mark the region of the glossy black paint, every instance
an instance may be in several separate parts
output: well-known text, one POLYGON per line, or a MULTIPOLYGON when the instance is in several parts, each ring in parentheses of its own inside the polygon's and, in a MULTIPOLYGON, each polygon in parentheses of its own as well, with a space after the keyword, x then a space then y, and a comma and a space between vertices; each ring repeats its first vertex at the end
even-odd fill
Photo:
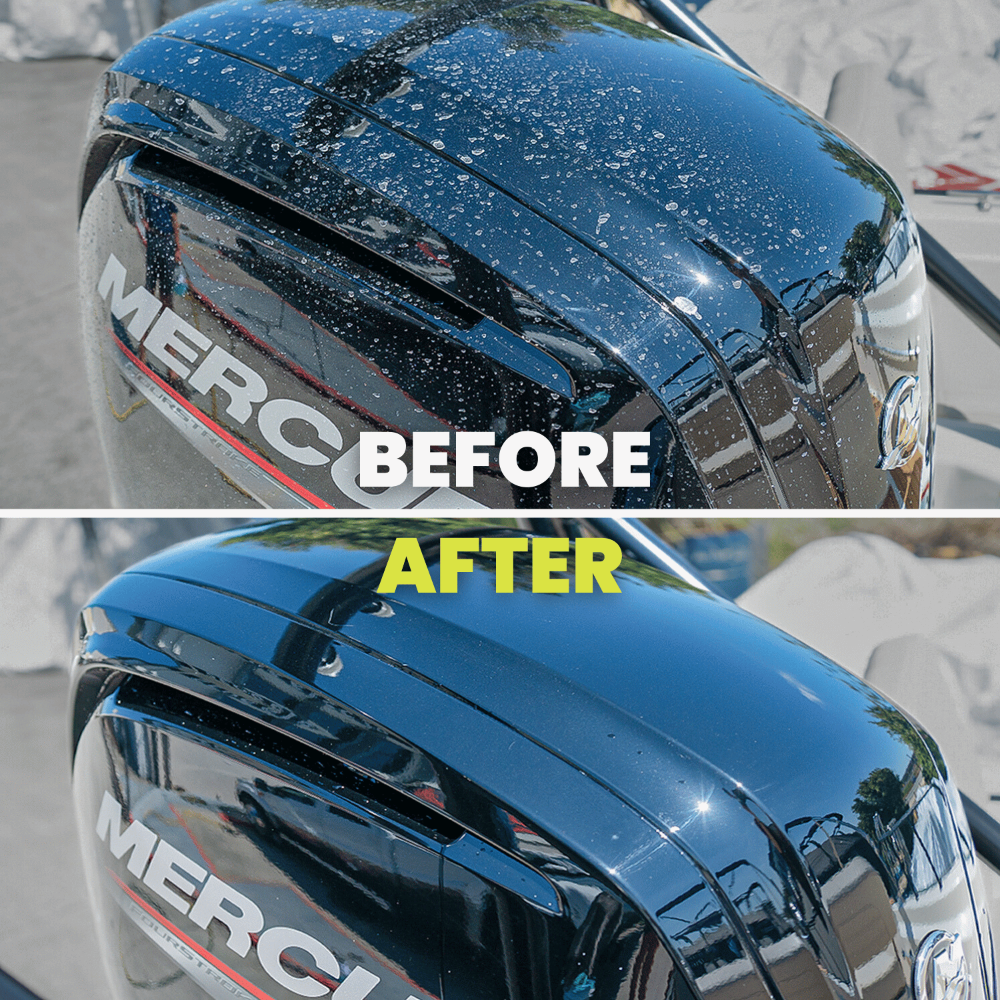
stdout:
MULTIPOLYGON (((581 3, 282 3, 227 3, 193 13, 146 40, 113 66, 98 97, 83 178, 83 285, 93 388, 122 502, 183 504, 201 493, 216 466, 257 502, 449 507, 465 501, 494 506, 914 506, 926 500, 929 477, 930 332, 916 229, 892 181, 828 127, 745 71, 654 27, 581 3), (390 498, 358 490, 348 456, 360 429, 495 430, 499 441, 516 430, 650 430, 654 473, 650 491, 552 488, 513 492, 491 466, 471 488, 435 495, 403 486, 390 498), (111 252, 172 309, 263 374, 272 389, 326 408, 345 438, 331 468, 302 469, 269 454, 252 430, 156 363, 143 393, 154 402, 122 417, 135 398, 141 348, 93 292, 111 252), (925 387, 920 449, 902 469, 879 471, 878 416, 889 387, 908 374, 925 387), (177 218, 169 281, 150 280, 151 204, 177 218), (274 462, 259 484, 203 430, 205 419, 239 439, 245 460, 274 462), (192 441, 210 460, 188 476, 180 459, 192 441), (158 378, 161 415, 172 408, 178 440, 155 415, 158 378), (282 492, 282 473, 303 489, 282 492)), ((227 496, 219 481, 206 487, 216 501, 227 496)))
MULTIPOLYGON (((88 858, 105 849, 87 841, 91 815, 113 776, 127 772, 113 720, 129 713, 128 732, 165 733, 198 763, 183 785, 186 807, 224 827, 228 845, 245 869, 262 852, 278 882, 308 885, 313 904, 337 881, 349 855, 377 898, 395 901, 383 919, 410 912, 404 873, 377 859, 373 847, 343 846, 333 826, 304 819, 295 796, 357 809, 438 855, 442 897, 442 995, 547 997, 618 996, 623 975, 636 996, 723 998, 909 997, 910 962, 926 932, 937 927, 961 932, 977 1000, 996 996, 988 918, 970 889, 979 879, 969 828, 934 742, 882 697, 814 652, 720 599, 647 566, 626 562, 616 574, 622 595, 533 594, 528 566, 518 565, 514 594, 496 595, 491 562, 482 558, 454 595, 377 595, 391 529, 372 522, 275 523, 192 543, 148 560, 111 583, 86 608, 75 672, 75 784, 88 858), (221 759, 231 779, 215 782, 221 759)), ((428 955, 401 930, 390 962, 433 993, 428 955)), ((335 918, 363 939, 374 933, 346 895, 335 918)), ((165 791, 163 779, 144 775, 140 786, 165 791)), ((422 543, 429 562, 436 561, 436 541, 422 543)))

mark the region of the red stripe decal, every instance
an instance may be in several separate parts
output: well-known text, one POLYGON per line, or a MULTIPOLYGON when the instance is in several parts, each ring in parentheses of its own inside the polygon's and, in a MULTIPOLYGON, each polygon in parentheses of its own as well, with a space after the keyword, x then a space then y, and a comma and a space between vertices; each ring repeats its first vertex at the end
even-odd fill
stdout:
POLYGON ((126 885, 109 869, 109 873, 122 890, 154 919, 221 972, 260 1000, 275 1000, 271 996, 246 979, 192 939, 163 916, 126 885))
POLYGON ((314 506, 318 508, 332 509, 333 505, 323 500, 296 482, 283 472, 240 441, 222 427, 213 421, 202 411, 185 399, 125 346, 117 336, 112 339, 122 352, 127 357, 148 377, 173 399, 198 420, 210 427, 216 434, 260 468, 314 506))

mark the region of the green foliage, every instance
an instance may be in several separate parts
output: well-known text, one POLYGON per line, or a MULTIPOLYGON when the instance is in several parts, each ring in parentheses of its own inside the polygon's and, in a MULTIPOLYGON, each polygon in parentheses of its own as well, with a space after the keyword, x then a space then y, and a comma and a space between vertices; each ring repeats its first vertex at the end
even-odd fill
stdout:
POLYGON ((543 47, 547 44, 561 40, 566 33, 584 33, 600 34, 612 28, 640 39, 677 43, 675 38, 659 30, 588 3, 580 3, 575 0, 550 0, 550 2, 535 4, 528 8, 514 8, 486 21, 490 26, 507 34, 511 47, 543 47))
POLYGON ((878 226, 870 220, 863 220, 855 226, 852 235, 848 240, 840 259, 840 263, 848 280, 859 290, 865 283, 883 249, 882 235, 878 226))
MULTIPOLYGON (((877 768, 859 783, 858 795, 853 804, 853 808, 858 818, 858 825, 875 843, 881 839, 879 829, 875 822, 877 816, 883 832, 907 814, 907 808, 899 778, 889 768, 877 768)), ((909 835, 907 847, 912 850, 912 831, 908 831, 909 835)))
POLYGON ((882 171, 847 143, 826 130, 828 126, 823 125, 824 134, 821 145, 825 152, 840 164, 838 169, 857 180, 865 186, 881 195, 886 201, 894 218, 902 212, 902 203, 896 186, 882 171))
POLYGON ((926 732, 918 731, 904 715, 890 704, 881 701, 870 706, 867 710, 878 725, 895 736, 912 750, 921 773, 929 780, 938 775, 947 778, 947 772, 942 755, 936 743, 926 732))
MULTIPOLYGON (((396 538, 403 536, 419 537, 476 528, 492 529, 515 526, 515 520, 500 518, 463 518, 459 520, 442 518, 325 518, 276 522, 252 534, 254 541, 268 547, 298 550, 324 545, 333 547, 388 552, 396 538)), ((240 535, 219 543, 223 545, 242 542, 245 536, 240 535)))

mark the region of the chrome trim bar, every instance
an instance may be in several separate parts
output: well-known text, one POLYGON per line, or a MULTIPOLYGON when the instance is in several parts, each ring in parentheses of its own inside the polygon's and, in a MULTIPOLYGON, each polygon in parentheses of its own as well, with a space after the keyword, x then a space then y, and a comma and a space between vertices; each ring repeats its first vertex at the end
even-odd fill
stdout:
POLYGON ((738 54, 688 10, 684 5, 673 0, 639 0, 640 5, 668 32, 715 53, 754 75, 758 75, 738 54))

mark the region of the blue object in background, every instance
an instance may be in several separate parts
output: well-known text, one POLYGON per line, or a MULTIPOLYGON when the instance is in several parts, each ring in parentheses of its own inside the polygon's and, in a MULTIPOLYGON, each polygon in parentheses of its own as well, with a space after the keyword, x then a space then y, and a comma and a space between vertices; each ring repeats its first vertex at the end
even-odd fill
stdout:
POLYGON ((696 569, 717 591, 730 599, 734 599, 746 590, 754 580, 755 552, 754 541, 747 531, 733 530, 720 534, 687 537, 679 547, 685 556, 696 569))

